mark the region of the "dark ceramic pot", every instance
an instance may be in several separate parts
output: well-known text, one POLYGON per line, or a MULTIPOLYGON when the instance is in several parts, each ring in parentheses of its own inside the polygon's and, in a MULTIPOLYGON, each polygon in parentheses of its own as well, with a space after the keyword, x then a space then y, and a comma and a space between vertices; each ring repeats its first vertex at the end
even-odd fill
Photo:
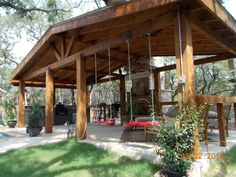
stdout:
POLYGON ((27 130, 29 134, 30 137, 34 137, 39 135, 41 130, 42 130, 42 127, 33 128, 29 128, 28 126, 27 130))
POLYGON ((163 174, 167 177, 187 177, 187 174, 182 172, 166 171, 163 171, 163 174))
POLYGON ((15 127, 17 123, 17 121, 11 120, 7 122, 7 124, 9 127, 10 128, 15 128, 15 127))

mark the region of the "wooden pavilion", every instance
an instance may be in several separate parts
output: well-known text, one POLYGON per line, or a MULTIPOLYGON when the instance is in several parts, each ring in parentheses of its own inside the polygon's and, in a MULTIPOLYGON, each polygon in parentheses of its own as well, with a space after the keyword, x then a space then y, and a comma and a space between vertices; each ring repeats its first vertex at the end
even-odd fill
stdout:
MULTIPOLYGON (((214 0, 132 0, 128 2, 106 7, 63 22, 52 26, 48 30, 15 70, 12 75, 11 83, 16 86, 19 86, 18 103, 18 123, 19 127, 24 127, 24 112, 25 114, 24 93, 25 87, 45 87, 45 133, 53 133, 53 114, 54 96, 55 88, 77 88, 77 135, 80 140, 86 138, 86 125, 87 85, 94 84, 94 54, 96 53, 98 60, 97 64, 98 76, 98 82, 104 82, 109 81, 103 77, 108 75, 108 56, 107 49, 110 48, 111 52, 111 70, 112 80, 120 80, 120 89, 121 113, 125 115, 125 84, 124 75, 113 72, 128 65, 127 58, 127 46, 126 41, 130 40, 131 60, 132 65, 143 66, 138 59, 144 57, 149 58, 147 38, 147 34, 151 34, 152 56, 176 56, 176 64, 155 69, 155 91, 160 95, 160 72, 172 69, 176 69, 177 73, 178 87, 178 104, 180 108, 183 101, 192 106, 202 103, 217 104, 219 119, 220 138, 222 147, 226 145, 226 137, 224 132, 222 108, 224 103, 233 103, 236 111, 236 97, 225 97, 195 96, 195 89, 194 65, 230 59, 236 56, 236 21, 221 5, 214 0), (197 55, 203 55, 208 57, 198 60, 192 59, 197 55)), ((172 103, 161 102, 163 105, 172 103)))

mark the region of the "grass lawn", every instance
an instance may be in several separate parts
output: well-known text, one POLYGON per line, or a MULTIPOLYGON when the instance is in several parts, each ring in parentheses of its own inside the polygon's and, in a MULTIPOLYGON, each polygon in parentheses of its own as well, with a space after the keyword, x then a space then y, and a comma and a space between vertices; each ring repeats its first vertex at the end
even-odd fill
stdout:
POLYGON ((206 177, 236 177, 236 147, 234 147, 224 155, 224 159, 218 159, 213 162, 209 168, 208 172, 206 173, 206 177))
POLYGON ((159 167, 142 160, 135 161, 125 157, 122 157, 114 153, 97 148, 92 145, 83 143, 79 143, 74 140, 66 141, 58 143, 24 149, 13 151, 0 155, 0 176, 3 177, 50 177, 56 176, 73 177, 92 177, 140 177, 146 177, 153 176, 154 173, 158 171, 159 167))

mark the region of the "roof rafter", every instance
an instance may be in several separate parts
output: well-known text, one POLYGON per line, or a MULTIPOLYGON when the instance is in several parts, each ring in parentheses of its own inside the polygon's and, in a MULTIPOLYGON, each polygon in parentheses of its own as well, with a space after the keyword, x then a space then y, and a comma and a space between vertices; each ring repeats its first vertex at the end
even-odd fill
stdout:
POLYGON ((199 18, 195 15, 189 14, 188 17, 190 18, 191 22, 193 28, 198 31, 203 35, 212 40, 217 44, 231 53, 235 55, 236 55, 236 47, 232 45, 225 39, 218 34, 213 30, 212 29, 210 25, 206 24, 202 25, 202 23, 199 18))
POLYGON ((109 39, 94 45, 94 46, 88 48, 74 54, 68 57, 44 67, 36 71, 29 75, 27 75, 22 79, 25 80, 29 80, 37 76, 44 74, 48 69, 52 70, 66 66, 76 61, 80 55, 81 54, 85 57, 89 55, 93 54, 101 50, 103 50, 115 45, 119 44, 125 41, 129 38, 132 38, 142 36, 146 34, 147 33, 153 32, 160 29, 174 22, 173 21, 174 15, 171 13, 167 13, 169 14, 164 14, 153 20, 138 25, 133 29, 131 29, 125 33, 122 34, 111 38, 109 39))

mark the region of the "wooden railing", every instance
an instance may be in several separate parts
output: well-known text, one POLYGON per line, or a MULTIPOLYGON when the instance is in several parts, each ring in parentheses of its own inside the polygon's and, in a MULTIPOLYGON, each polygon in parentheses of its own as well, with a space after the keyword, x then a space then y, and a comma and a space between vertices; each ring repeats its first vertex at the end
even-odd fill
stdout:
POLYGON ((197 105, 203 105, 208 104, 208 105, 212 104, 216 104, 217 108, 218 120, 219 133, 220 139, 220 145, 222 146, 226 146, 226 137, 224 124, 223 109, 223 104, 233 104, 234 106, 235 125, 236 128, 236 96, 229 97, 223 96, 211 96, 199 95, 197 96, 196 97, 196 101, 197 105))

